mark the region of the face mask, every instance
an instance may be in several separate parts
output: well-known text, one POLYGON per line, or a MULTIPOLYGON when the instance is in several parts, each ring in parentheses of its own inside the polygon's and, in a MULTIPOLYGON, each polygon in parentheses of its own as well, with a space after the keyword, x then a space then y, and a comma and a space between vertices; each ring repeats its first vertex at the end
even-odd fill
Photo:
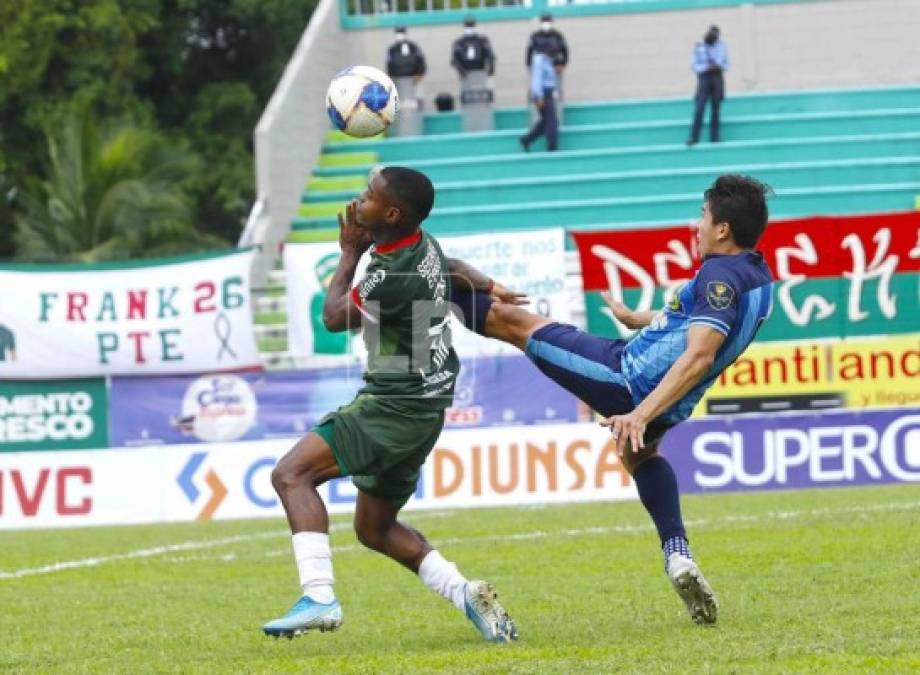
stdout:
POLYGON ((548 32, 552 30, 552 23, 550 22, 542 22, 540 25, 540 30, 543 32, 548 32))
POLYGON ((475 27, 465 27, 464 30, 464 34, 468 36, 475 35, 476 31, 475 27))
POLYGON ((396 40, 399 41, 404 41, 408 38, 407 37, 406 33, 405 33, 399 32, 401 33, 396 33, 396 40))

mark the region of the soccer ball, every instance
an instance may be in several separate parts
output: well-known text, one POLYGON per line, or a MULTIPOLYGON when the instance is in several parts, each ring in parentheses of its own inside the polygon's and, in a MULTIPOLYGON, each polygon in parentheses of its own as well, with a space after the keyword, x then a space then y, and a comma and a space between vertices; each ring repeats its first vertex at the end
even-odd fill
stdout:
POLYGON ((334 126, 352 136, 362 138, 376 135, 385 130, 395 118, 398 108, 398 96, 395 85, 387 75, 374 67, 366 66, 352 66, 338 73, 331 82, 327 91, 326 104, 328 115, 334 126))

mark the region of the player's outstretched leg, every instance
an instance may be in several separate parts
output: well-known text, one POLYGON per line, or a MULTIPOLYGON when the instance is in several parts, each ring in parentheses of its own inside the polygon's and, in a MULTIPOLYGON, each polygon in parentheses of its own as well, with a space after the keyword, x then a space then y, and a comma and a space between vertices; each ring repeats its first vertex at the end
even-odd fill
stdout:
POLYGON ((717 621, 718 605, 715 595, 692 555, 682 519, 677 481, 672 468, 665 458, 652 446, 647 446, 644 450, 634 454, 628 446, 622 458, 623 463, 635 481, 640 500, 654 522, 659 535, 665 560, 665 571, 673 587, 685 604, 693 621, 698 624, 713 624, 717 621))
POLYGON ((395 519, 401 505, 359 491, 355 516, 355 530, 360 541, 367 547, 384 554, 416 573, 425 585, 449 601, 469 618, 481 635, 488 641, 501 643, 516 640, 519 634, 514 622, 498 601, 494 586, 489 582, 477 580, 469 581, 460 573, 455 564, 448 561, 432 547, 420 532, 395 519))
POLYGON ((324 505, 316 490, 316 486, 329 479, 340 475, 339 467, 327 442, 316 433, 310 433, 296 444, 292 450, 279 461, 272 474, 272 482, 284 506, 292 532, 292 541, 303 595, 284 615, 263 625, 263 632, 268 636, 292 638, 312 630, 324 632, 337 629, 343 621, 342 609, 334 594, 333 585, 334 580, 328 533, 328 516, 324 505))
POLYGON ((486 337, 503 341, 523 351, 530 336, 538 329, 553 322, 545 317, 519 306, 494 301, 485 293, 480 291, 472 292, 456 288, 452 293, 451 300, 457 310, 458 317, 468 329, 486 337))

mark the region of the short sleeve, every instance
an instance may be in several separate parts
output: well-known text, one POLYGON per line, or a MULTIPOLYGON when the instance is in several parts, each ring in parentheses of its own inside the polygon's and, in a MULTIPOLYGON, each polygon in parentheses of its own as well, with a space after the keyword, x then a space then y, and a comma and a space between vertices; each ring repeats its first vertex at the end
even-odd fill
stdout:
POLYGON ((693 296, 693 306, 690 313, 690 325, 698 324, 707 326, 727 336, 738 317, 739 295, 737 285, 732 274, 722 266, 710 262, 702 267, 694 281, 693 296))
POLYGON ((389 317, 400 313, 406 301, 405 294, 399 275, 392 275, 387 268, 370 265, 363 279, 351 290, 351 300, 367 319, 375 322, 379 321, 380 317, 389 317))

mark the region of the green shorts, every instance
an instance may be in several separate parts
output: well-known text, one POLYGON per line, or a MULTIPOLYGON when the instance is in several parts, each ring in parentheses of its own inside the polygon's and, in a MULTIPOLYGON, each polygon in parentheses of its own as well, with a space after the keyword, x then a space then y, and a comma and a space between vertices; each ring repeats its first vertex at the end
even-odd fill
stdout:
POLYGON ((399 399, 378 397, 372 394, 359 394, 354 401, 325 416, 313 430, 330 445, 343 476, 352 474, 354 483, 358 489, 372 496, 388 500, 401 507, 415 491, 421 468, 439 437, 444 421, 444 410, 418 410, 400 403, 399 399))

